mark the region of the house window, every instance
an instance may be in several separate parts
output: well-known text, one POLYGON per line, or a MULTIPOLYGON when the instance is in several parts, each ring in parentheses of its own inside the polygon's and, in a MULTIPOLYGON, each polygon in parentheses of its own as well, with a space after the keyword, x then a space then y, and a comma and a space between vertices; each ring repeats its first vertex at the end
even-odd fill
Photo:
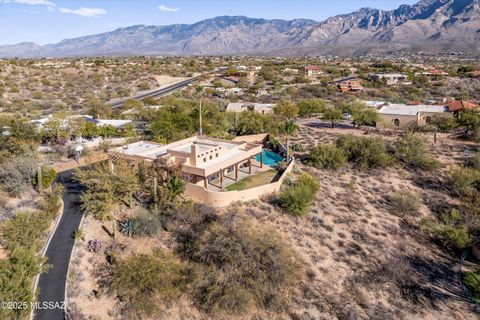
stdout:
POLYGON ((219 155, 217 152, 215 156, 218 157, 219 155))
POLYGON ((206 158, 203 158, 203 162, 206 162, 206 158))
POLYGON ((212 156, 211 154, 209 157, 209 158, 211 161, 213 157, 212 156))
POLYGON ((395 126, 399 127, 400 125, 400 120, 398 119, 394 119, 393 122, 394 126, 395 126))
POLYGON ((432 122, 432 118, 429 116, 428 115, 425 119, 426 124, 431 124, 432 122))

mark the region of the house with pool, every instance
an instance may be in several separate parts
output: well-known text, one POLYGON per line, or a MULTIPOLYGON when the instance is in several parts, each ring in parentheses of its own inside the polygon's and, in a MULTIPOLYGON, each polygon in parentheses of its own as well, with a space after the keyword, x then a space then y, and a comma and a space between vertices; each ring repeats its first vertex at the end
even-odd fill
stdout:
POLYGON ((161 163, 166 163, 173 168, 187 183, 184 195, 210 205, 219 206, 226 206, 235 201, 247 201, 256 199, 265 194, 278 191, 286 175, 293 168, 293 160, 286 164, 284 155, 286 151, 282 145, 276 142, 272 144, 273 138, 268 134, 258 134, 260 135, 241 136, 231 140, 216 139, 204 136, 195 136, 165 145, 152 142, 142 141, 111 149, 108 154, 110 168, 114 170, 115 163, 121 161, 134 165, 154 166, 161 163))

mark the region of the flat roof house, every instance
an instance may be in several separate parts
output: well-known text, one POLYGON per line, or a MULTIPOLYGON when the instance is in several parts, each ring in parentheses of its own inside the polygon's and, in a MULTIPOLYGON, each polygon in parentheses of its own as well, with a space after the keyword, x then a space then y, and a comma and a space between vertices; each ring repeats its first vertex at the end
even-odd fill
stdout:
POLYGON ((247 111, 249 110, 264 114, 271 114, 276 106, 276 104, 272 104, 252 103, 240 102, 238 103, 229 103, 227 106, 226 111, 229 112, 238 112, 236 113, 247 111))
POLYGON ((396 73, 384 74, 380 74, 376 73, 378 74, 372 74, 371 76, 371 80, 375 82, 386 81, 387 86, 388 85, 403 84, 410 84, 413 82, 408 81, 408 76, 404 74, 396 73))
MULTIPOLYGON (((217 206, 226 206, 235 201, 248 201, 256 199, 262 195, 278 191, 287 174, 291 171, 294 163, 293 158, 284 170, 279 171, 272 180, 267 181, 263 184, 240 190, 235 189, 231 191, 225 189, 236 182, 254 175, 262 175, 265 171, 274 170, 274 164, 264 164, 264 157, 263 142, 269 138, 268 133, 248 136, 238 137, 233 140, 225 140, 202 136, 195 136, 165 145, 153 142, 141 141, 129 144, 125 146, 110 149, 108 153, 108 160, 111 170, 115 170, 115 163, 122 162, 137 166, 142 164, 146 167, 168 164, 187 182, 184 196, 196 199, 206 204, 217 206)), ((266 161, 270 157, 266 155, 266 161)))
POLYGON ((337 82, 337 85, 340 91, 343 92, 360 92, 364 89, 363 88, 359 81, 355 79, 347 79, 349 80, 344 80, 337 82))
POLYGON ((448 106, 426 105, 416 105, 394 104, 388 104, 383 106, 378 110, 381 120, 377 125, 378 127, 391 128, 398 128, 421 127, 427 125, 432 121, 433 117, 453 117, 452 113, 448 113, 448 106))

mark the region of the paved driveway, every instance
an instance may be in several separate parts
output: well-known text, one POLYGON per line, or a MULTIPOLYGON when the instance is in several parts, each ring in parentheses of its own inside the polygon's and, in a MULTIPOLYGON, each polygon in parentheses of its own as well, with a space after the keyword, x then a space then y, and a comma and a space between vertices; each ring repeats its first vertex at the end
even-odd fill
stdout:
MULTIPOLYGON (((64 206, 64 210, 63 215, 46 251, 47 263, 52 265, 48 272, 40 275, 38 287, 40 291, 38 301, 40 305, 46 302, 50 302, 63 304, 65 296, 65 286, 69 262, 74 243, 73 232, 78 229, 83 213, 81 212, 79 204, 79 198, 82 190, 81 186, 72 180, 73 170, 58 173, 57 181, 65 186, 65 192, 63 196, 64 206)), ((34 316, 34 320, 64 320, 64 310, 60 309, 36 309, 34 316)))

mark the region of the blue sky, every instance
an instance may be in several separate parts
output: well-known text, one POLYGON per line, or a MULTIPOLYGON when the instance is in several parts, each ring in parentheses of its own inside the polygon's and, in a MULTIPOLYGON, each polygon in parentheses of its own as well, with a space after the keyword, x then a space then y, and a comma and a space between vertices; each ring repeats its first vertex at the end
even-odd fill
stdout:
POLYGON ((244 15, 249 17, 286 19, 301 18, 308 18, 319 21, 334 15, 351 12, 363 7, 369 7, 383 9, 393 9, 402 4, 413 4, 419 0, 175 0, 162 1, 158 0, 0 0, 0 44, 10 44, 22 42, 35 42, 39 44, 54 43, 64 39, 109 31, 122 27, 139 24, 152 25, 164 25, 178 23, 193 23, 204 19, 222 15, 244 15))

